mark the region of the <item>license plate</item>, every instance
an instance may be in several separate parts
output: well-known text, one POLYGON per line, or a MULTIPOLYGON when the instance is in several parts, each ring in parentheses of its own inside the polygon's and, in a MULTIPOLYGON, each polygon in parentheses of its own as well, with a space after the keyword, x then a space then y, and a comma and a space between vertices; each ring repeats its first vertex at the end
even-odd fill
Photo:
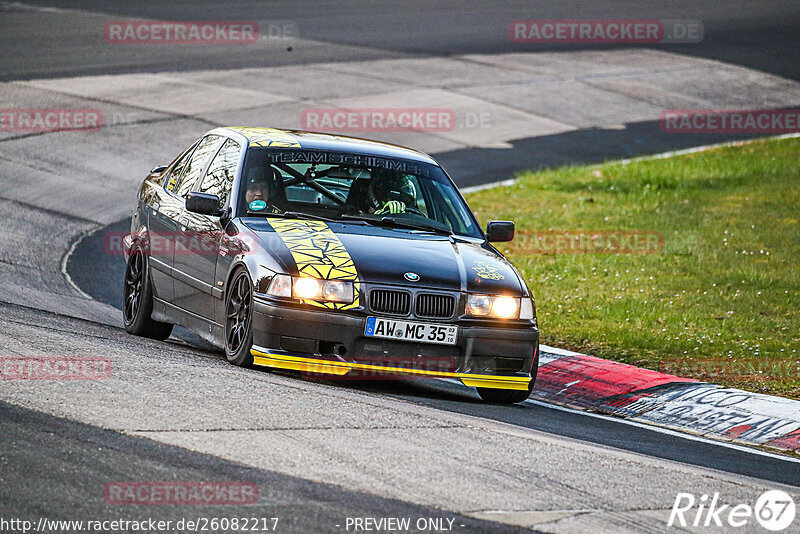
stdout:
POLYGON ((402 321, 384 318, 368 317, 366 321, 365 336, 369 337, 393 339, 404 341, 414 341, 435 344, 456 345, 457 325, 445 325, 402 321))

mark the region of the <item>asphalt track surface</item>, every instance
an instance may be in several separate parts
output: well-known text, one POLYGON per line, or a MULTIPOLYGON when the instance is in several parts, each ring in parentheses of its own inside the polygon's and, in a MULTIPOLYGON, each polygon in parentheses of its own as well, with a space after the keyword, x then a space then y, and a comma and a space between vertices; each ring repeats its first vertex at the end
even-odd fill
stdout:
POLYGON ((62 517, 81 517, 99 520, 119 520, 140 521, 145 518, 176 523, 184 517, 195 521, 199 517, 238 517, 277 518, 278 532, 307 532, 339 530, 347 517, 403 517, 452 519, 460 532, 522 532, 526 529, 489 522, 362 493, 345 491, 340 488, 243 466, 236 463, 133 437, 29 410, 0 401, 0 457, 6 466, 0 491, 0 518, 19 517, 23 511, 33 511, 51 519, 62 517), (99 488, 112 472, 116 480, 244 481, 258 485, 260 500, 240 515, 230 515, 230 507, 224 505, 203 507, 201 512, 194 506, 108 506, 99 488))
POLYGON ((509 42, 508 22, 519 19, 691 19, 703 22, 705 38, 701 43, 651 46, 753 68, 800 80, 800 66, 795 57, 800 47, 800 10, 793 0, 754 2, 716 0, 702 3, 690 0, 670 1, 618 2, 613 0, 565 2, 511 0, 446 2, 426 0, 364 2, 353 0, 332 3, 325 0, 284 3, 246 1, 228 2, 183 0, 174 2, 70 0, 59 2, 34 0, 22 3, 5 2, 4 14, 12 25, 0 35, 0 45, 6 57, 0 80, 112 73, 292 65, 325 61, 346 61, 414 55, 437 55, 581 49, 582 45, 528 45, 509 42), (271 22, 292 22, 298 25, 300 37, 325 44, 307 49, 280 47, 268 55, 236 47, 187 46, 180 49, 131 46, 123 55, 102 45, 102 36, 89 18, 99 14, 137 19, 186 20, 258 20, 262 27, 271 22), (38 18, 30 5, 77 9, 91 17, 70 13, 54 18, 38 18))
MULTIPOLYGON (((749 4, 677 2, 640 4, 636 12, 616 2, 565 4, 518 2, 466 2, 457 9, 440 2, 339 3, 303 2, 268 10, 261 3, 174 2, 170 3, 62 2, 57 7, 69 9, 55 19, 43 15, 35 6, 53 6, 52 2, 1 3, 2 80, 99 74, 287 65, 415 56, 549 50, 508 43, 507 21, 519 18, 651 18, 698 19, 704 23, 706 39, 698 45, 672 45, 669 51, 716 59, 800 80, 800 67, 794 51, 800 50, 800 9, 795 1, 749 4), (301 38, 319 41, 319 46, 276 47, 273 55, 253 54, 235 47, 131 48, 125 53, 107 48, 87 20, 108 20, 110 15, 122 18, 283 20, 299 22, 301 38), (99 41, 97 46, 86 46, 87 34, 99 41)), ((251 480, 257 482, 264 497, 253 514, 286 517, 285 531, 331 530, 345 516, 455 516, 471 531, 515 531, 513 527, 391 499, 263 469, 111 430, 3 403, 0 410, 0 516, 43 515, 102 518, 106 516, 178 518, 197 511, 181 509, 108 509, 97 489, 110 480, 251 480)), ((762 481, 800 488, 800 463, 716 444, 530 403, 512 407, 481 404, 471 390, 445 382, 396 381, 373 383, 324 384, 346 395, 352 392, 505 424, 543 433, 566 443, 577 441, 762 481)), ((619 131, 587 129, 515 141, 513 151, 474 148, 436 154, 448 170, 475 169, 460 185, 471 185, 524 168, 591 162, 746 137, 742 136, 671 136, 659 134, 653 123, 641 123, 619 131)), ((89 236, 79 244, 66 267, 78 286, 97 300, 118 307, 121 299, 122 258, 99 253, 103 231, 126 228, 126 220, 89 236)), ((220 359, 186 330, 177 332, 189 357, 220 359)), ((244 384, 272 375, 258 372, 240 377, 244 384)), ((16 321, 35 323, 38 316, 30 315, 16 321)), ((57 323, 46 313, 37 320, 57 323)), ((135 343, 121 347, 138 351, 135 343)))

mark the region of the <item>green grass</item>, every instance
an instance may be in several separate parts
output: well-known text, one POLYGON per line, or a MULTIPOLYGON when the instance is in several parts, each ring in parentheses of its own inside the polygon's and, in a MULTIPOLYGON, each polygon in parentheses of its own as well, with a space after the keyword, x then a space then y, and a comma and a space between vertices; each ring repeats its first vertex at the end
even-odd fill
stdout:
POLYGON ((800 138, 762 141, 669 158, 556 169, 518 174, 515 185, 475 192, 466 198, 483 224, 492 219, 515 220, 519 236, 526 231, 569 230, 615 231, 620 230, 657 231, 663 234, 663 250, 653 254, 537 254, 514 249, 514 243, 497 244, 522 272, 535 298, 543 342, 601 357, 750 390, 800 398, 800 187, 800 138))

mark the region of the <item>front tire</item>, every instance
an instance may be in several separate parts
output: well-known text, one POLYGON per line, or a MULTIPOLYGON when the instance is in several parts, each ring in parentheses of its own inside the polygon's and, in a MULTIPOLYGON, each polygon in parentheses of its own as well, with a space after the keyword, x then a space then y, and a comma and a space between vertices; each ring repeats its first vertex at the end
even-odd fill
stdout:
POLYGON ((152 288, 149 273, 147 258, 141 245, 137 243, 131 250, 125 271, 123 309, 123 319, 125 330, 131 334, 158 340, 165 340, 170 336, 173 328, 172 324, 155 321, 151 317, 153 306, 152 288))
POLYGON ((232 364, 242 367, 251 367, 253 363, 253 357, 250 351, 253 345, 252 322, 253 295, 251 279, 246 269, 239 269, 232 278, 227 293, 225 304, 226 315, 225 322, 225 351, 226 359, 232 364))
POLYGON ((503 404, 513 404, 522 402, 528 399, 533 389, 533 380, 532 380, 527 390, 510 390, 491 388, 476 388, 478 393, 483 400, 490 403, 503 404))
POLYGON ((477 391, 481 398, 486 402, 500 404, 510 404, 521 403, 528 399, 532 392, 534 387, 538 370, 539 356, 539 350, 537 346, 531 372, 532 377, 527 390, 507 390, 491 388, 476 388, 477 391))

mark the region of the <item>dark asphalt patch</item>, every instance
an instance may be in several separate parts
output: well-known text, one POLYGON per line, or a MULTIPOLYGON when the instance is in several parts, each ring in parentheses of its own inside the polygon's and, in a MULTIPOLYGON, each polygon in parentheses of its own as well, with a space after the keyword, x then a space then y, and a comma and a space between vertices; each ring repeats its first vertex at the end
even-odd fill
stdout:
MULTIPOLYGON (((244 466, 230 461, 36 412, 0 401, 0 517, 30 520, 36 524, 39 518, 74 520, 171 520, 207 518, 279 518, 277 532, 345 532, 345 518, 369 518, 409 517, 412 525, 418 518, 453 518, 454 532, 531 532, 527 529, 480 520, 433 508, 415 505, 244 466), (107 505, 104 499, 104 488, 107 483, 124 481, 226 481, 255 483, 258 488, 258 503, 249 505, 200 506, 142 505, 107 505)), ((254 447, 268 447, 269 443, 250 443, 254 447)))

